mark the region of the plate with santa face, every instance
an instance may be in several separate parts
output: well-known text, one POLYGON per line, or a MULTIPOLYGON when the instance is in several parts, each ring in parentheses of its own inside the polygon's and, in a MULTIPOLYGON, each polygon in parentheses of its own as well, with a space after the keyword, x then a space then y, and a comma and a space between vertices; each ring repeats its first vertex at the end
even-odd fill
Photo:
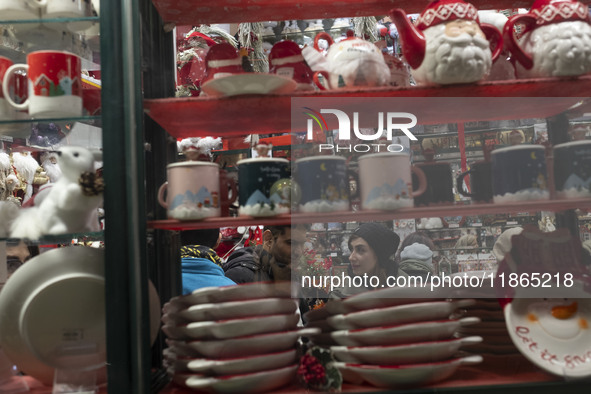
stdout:
POLYGON ((293 92, 298 84, 292 79, 274 74, 262 73, 244 73, 242 74, 235 74, 209 80, 201 85, 202 91, 209 96, 218 97, 251 94, 283 94, 293 92))
POLYGON ((346 346, 381 346, 407 344, 419 342, 447 339, 451 338, 458 328, 480 322, 480 319, 473 317, 468 317, 457 320, 444 320, 407 324, 385 327, 380 327, 351 330, 342 330, 315 335, 311 337, 314 343, 321 345, 332 345, 336 344, 346 346))
MULTIPOLYGON (((591 303, 590 294, 582 290, 569 289, 568 295, 574 296, 567 298, 515 298, 504 308, 507 329, 514 344, 522 354, 537 366, 551 373, 561 376, 573 378, 591 377, 591 303)), ((526 296, 528 292, 526 288, 515 295, 526 296)))
POLYGON ((294 313, 297 308, 297 300, 285 298, 270 298, 268 299, 261 299, 241 301, 235 301, 219 303, 212 303, 192 305, 178 312, 172 312, 163 317, 163 322, 167 324, 167 319, 174 321, 183 321, 190 322, 220 320, 233 319, 247 317, 294 313))
POLYGON ((295 329, 300 319, 299 315, 294 313, 290 314, 286 314, 247 318, 217 321, 194 322, 183 325, 176 325, 166 324, 161 328, 167 336, 172 339, 221 339, 234 338, 244 336, 295 329))
POLYGON ((181 356, 199 357, 211 359, 219 359, 240 357, 246 354, 253 355, 265 354, 283 351, 294 347, 299 336, 308 336, 314 334, 318 334, 321 330, 312 328, 305 329, 295 330, 240 337, 231 339, 215 340, 181 341, 175 340, 167 340, 167 343, 174 353, 181 356))
POLYGON ((265 371, 253 373, 232 375, 227 375, 216 377, 209 377, 200 375, 182 374, 176 374, 172 379, 177 383, 192 389, 213 393, 255 393, 268 392, 277 389, 294 381, 298 365, 294 364, 286 367, 265 371))
POLYGON ((355 346, 351 347, 341 346, 332 346, 331 349, 337 360, 344 362, 377 365, 398 365, 422 363, 439 361, 449 359, 464 345, 470 345, 482 342, 482 338, 478 336, 459 338, 437 341, 433 341, 391 346, 355 346))
POLYGON ((474 300, 467 299, 448 302, 448 301, 427 302, 410 304, 390 307, 373 309, 346 314, 341 314, 329 317, 325 320, 332 328, 341 330, 346 329, 367 328, 371 327, 386 326, 408 323, 448 318, 457 308, 464 307, 474 304, 474 300))
POLYGON ((377 387, 388 388, 395 388, 431 384, 445 379, 452 375, 461 365, 469 365, 482 363, 483 357, 475 355, 466 357, 432 363, 401 365, 376 365, 350 364, 337 362, 335 365, 341 372, 344 380, 356 384, 361 383, 365 381, 377 387))

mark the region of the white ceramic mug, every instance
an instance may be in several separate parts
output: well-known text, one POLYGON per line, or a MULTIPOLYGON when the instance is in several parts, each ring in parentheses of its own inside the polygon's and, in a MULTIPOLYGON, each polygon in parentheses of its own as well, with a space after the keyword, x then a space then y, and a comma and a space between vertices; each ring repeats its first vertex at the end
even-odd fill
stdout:
POLYGON ((3 20, 23 20, 40 18, 41 14, 41 9, 47 4, 47 0, 0 0, 0 14, 3 20))
POLYGON ((168 218, 182 220, 197 220, 212 217, 219 217, 222 212, 222 206, 228 199, 228 188, 231 192, 230 203, 237 197, 235 182, 222 175, 218 164, 209 162, 193 161, 187 161, 167 165, 167 181, 158 190, 158 200, 161 206, 167 209, 168 218))
MULTIPOLYGON (((43 19, 62 18, 74 18, 89 17, 93 15, 92 10, 92 5, 91 0, 46 0, 46 5, 42 13, 43 19)), ((92 26, 92 22, 86 21, 76 21, 74 22, 67 22, 67 28, 71 31, 79 31, 87 29, 92 26)), ((63 25, 59 23, 48 24, 49 28, 61 30, 63 25)))
POLYGON ((427 185, 426 177, 423 171, 419 168, 411 165, 409 154, 401 153, 379 153, 364 155, 359 158, 359 178, 362 210, 393 210, 413 206, 413 197, 418 196, 425 192, 427 185), (417 190, 413 190, 411 172, 417 175, 419 185, 417 190))
POLYGON ((79 56, 63 51, 38 51, 27 54, 27 64, 15 64, 8 68, 3 78, 2 89, 6 101, 17 110, 27 110, 32 117, 76 117, 82 115, 82 95, 81 62, 79 56), (9 87, 14 74, 19 70, 27 72, 29 97, 22 103, 18 103, 11 97, 9 87))

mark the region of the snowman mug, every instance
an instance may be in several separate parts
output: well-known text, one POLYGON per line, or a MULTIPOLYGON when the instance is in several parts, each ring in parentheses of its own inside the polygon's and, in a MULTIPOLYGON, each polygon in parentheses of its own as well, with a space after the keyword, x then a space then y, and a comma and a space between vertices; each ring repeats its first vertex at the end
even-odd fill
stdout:
POLYGON ((30 117, 77 117, 82 115, 82 95, 81 62, 79 57, 69 52, 48 50, 33 52, 27 55, 27 64, 15 64, 8 68, 3 78, 2 89, 6 102, 18 110, 28 110, 30 117), (29 95, 23 103, 16 103, 10 94, 9 88, 11 79, 17 71, 25 71, 27 75, 29 95))

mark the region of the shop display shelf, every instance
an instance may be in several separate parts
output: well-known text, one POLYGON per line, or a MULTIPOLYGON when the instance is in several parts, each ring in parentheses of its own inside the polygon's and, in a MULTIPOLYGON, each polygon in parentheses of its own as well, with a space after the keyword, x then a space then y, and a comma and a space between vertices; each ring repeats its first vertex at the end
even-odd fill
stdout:
MULTIPOLYGON (((419 124, 435 124, 490 120, 500 120, 524 118, 547 118, 564 112, 581 103, 591 90, 591 75, 575 78, 549 78, 486 82, 474 84, 443 86, 416 86, 404 88, 387 87, 316 92, 300 92, 278 95, 243 95, 228 97, 165 98, 144 100, 144 111, 171 135, 176 138, 203 136, 216 136, 229 137, 255 133, 262 134, 292 132, 292 98, 310 99, 323 98, 337 100, 341 98, 404 98, 397 110, 413 113, 417 118, 419 124), (228 108, 236 108, 232 117, 228 117, 228 108), (487 105, 485 100, 495 101, 487 105), (208 114, 208 116, 199 116, 195 114, 208 114), (494 98, 507 98, 500 101, 494 98)), ((339 102, 339 105, 358 106, 355 99, 348 103, 339 102)), ((338 128, 335 119, 333 125, 328 118, 328 128, 338 128)))
MULTIPOLYGON (((71 233, 55 235, 46 235, 37 240, 26 240, 26 244, 33 245, 45 246, 50 245, 62 245, 79 244, 89 242, 100 241, 104 240, 104 231, 97 231, 95 232, 71 233)), ((0 238, 0 241, 13 240, 18 240, 13 238, 0 238)))
MULTIPOLYGON (((263 21, 275 21, 299 19, 320 19, 340 17, 352 17, 386 15, 391 8, 402 8, 408 13, 417 13, 423 10, 430 0, 341 0, 337 2, 330 0, 222 0, 214 2, 203 0, 151 0, 165 22, 173 22, 180 25, 193 25, 201 23, 233 23, 263 21)), ((531 6, 532 0, 474 0, 470 2, 480 10, 525 8, 531 6)), ((582 0, 583 3, 589 3, 589 0, 582 0)))
POLYGON ((420 217, 438 217, 454 215, 472 215, 530 211, 534 210, 541 211, 552 211, 556 212, 573 209, 591 210, 591 199, 573 199, 571 200, 551 200, 523 201, 507 204, 474 204, 448 205, 414 208, 404 208, 394 211, 370 211, 348 212, 316 213, 299 213, 279 215, 274 217, 262 218, 242 217, 222 217, 210 218, 200 221, 158 220, 148 221, 148 227, 154 229, 175 230, 179 231, 193 229, 237 226, 302 224, 314 223, 355 221, 360 222, 379 221, 401 219, 410 219, 420 217))

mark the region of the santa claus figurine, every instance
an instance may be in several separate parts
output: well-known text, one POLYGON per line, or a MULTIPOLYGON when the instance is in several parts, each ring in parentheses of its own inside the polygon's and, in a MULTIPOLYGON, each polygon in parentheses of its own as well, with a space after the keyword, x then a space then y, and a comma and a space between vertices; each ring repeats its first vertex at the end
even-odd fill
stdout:
POLYGON ((313 78, 313 72, 302 55, 302 51, 296 42, 288 40, 277 42, 273 47, 269 55, 269 61, 270 67, 269 72, 295 80, 297 84, 296 90, 314 90, 313 78))
POLYGON ((518 76, 524 78, 560 76, 575 76, 585 74, 591 71, 591 22, 588 6, 579 2, 571 0, 536 0, 527 14, 521 14, 512 16, 505 25, 504 32, 505 41, 517 63, 516 67, 518 76), (514 28, 515 24, 524 24, 525 29, 520 40, 516 38, 514 28))
POLYGON ((430 3, 416 21, 416 26, 412 24, 402 9, 394 9, 390 11, 391 18, 396 25, 401 41, 403 54, 412 69, 412 75, 417 83, 428 84, 443 84, 470 83, 480 81, 489 74, 493 61, 498 57, 503 45, 501 32, 493 26, 479 22, 477 9, 471 4, 460 0, 437 0, 430 3), (491 53, 491 44, 494 49, 491 53))

